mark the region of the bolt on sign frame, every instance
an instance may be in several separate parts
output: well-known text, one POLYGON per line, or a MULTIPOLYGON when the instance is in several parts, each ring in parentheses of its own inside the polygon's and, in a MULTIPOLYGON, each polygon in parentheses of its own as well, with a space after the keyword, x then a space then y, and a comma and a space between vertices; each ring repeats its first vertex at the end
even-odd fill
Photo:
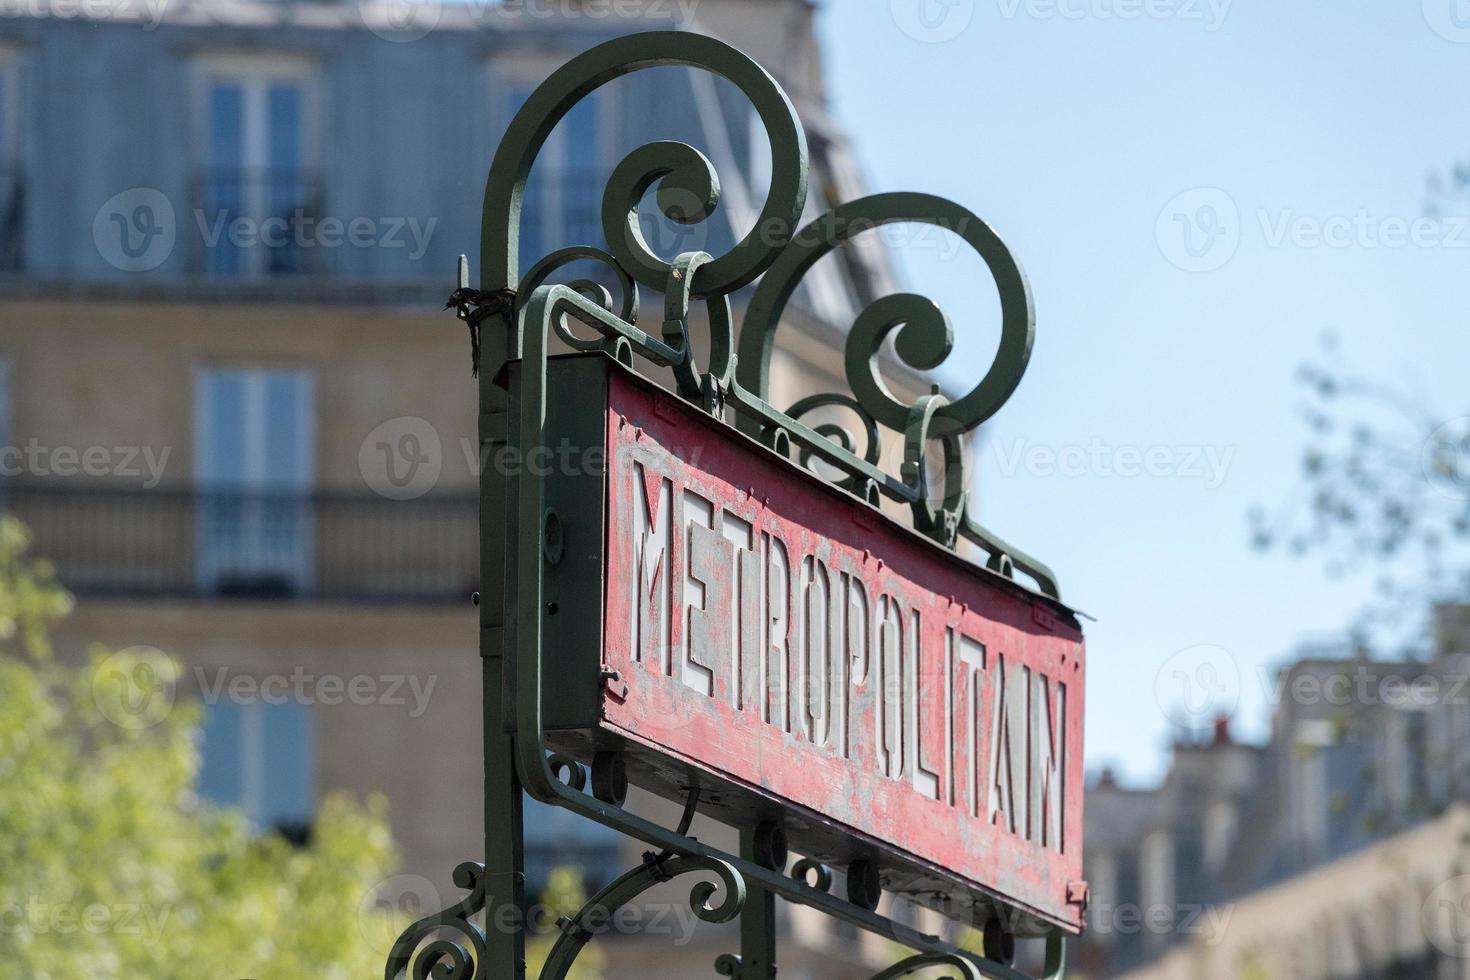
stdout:
POLYGON ((723 42, 674 30, 618 37, 575 57, 538 87, 511 123, 489 171, 482 221, 480 290, 470 290, 464 259, 455 298, 486 353, 479 377, 481 458, 521 463, 484 466, 481 482, 481 565, 486 861, 456 868, 462 901, 407 928, 388 955, 385 978, 524 978, 522 791, 651 844, 644 860, 563 921, 540 977, 559 979, 615 911, 661 881, 692 874, 691 908, 706 922, 740 921, 740 951, 717 958, 718 973, 746 979, 775 975, 775 898, 815 908, 915 950, 877 979, 943 966, 965 977, 1024 978, 1011 964, 1016 936, 1046 936, 1045 974, 1061 977, 1065 937, 1082 931, 1087 886, 1081 879, 1083 636, 1050 571, 970 519, 962 439, 999 409, 1019 383, 1031 350, 1034 318, 1027 282, 1010 252, 983 221, 952 202, 919 193, 881 193, 842 205, 802 227, 807 173, 806 139, 788 99, 765 70, 723 42), (664 262, 640 236, 637 205, 651 187, 669 219, 692 225, 712 215, 721 194, 712 164, 690 145, 658 141, 633 150, 611 174, 601 210, 608 251, 581 244, 551 253, 518 278, 522 195, 536 153, 567 110, 607 80, 647 67, 674 64, 716 73, 735 84, 753 104, 772 145, 772 187, 752 232, 722 256, 690 251, 664 262), (895 221, 932 224, 958 235, 984 259, 1001 296, 1001 338, 994 362, 973 390, 954 401, 935 391, 905 404, 880 379, 879 351, 892 333, 898 356, 917 369, 935 368, 953 347, 950 323, 927 298, 904 293, 881 298, 861 313, 845 341, 846 392, 806 397, 782 412, 767 401, 777 322, 806 270, 857 232, 895 221), (886 890, 982 930, 983 956, 878 913, 886 890), (623 807, 629 782, 685 804, 680 827, 671 830, 623 807), (740 853, 725 853, 687 835, 696 811, 740 828, 740 853), (548 282, 564 264, 590 258, 607 266, 622 295, 591 281, 548 282), (656 333, 637 326, 640 286, 663 293, 665 318, 656 333), (904 460, 898 476, 880 469, 879 427, 903 434, 904 460), (702 302, 711 332, 704 368, 690 345, 689 312, 702 302), (729 294, 757 280, 736 345, 729 294), (638 359, 672 370, 676 391, 665 391, 633 370, 638 359), (801 421, 819 409, 852 415, 858 427, 801 421), (885 497, 912 510, 912 529, 879 511, 885 497), (983 568, 955 552, 961 540, 987 554, 983 568), (843 894, 833 894, 833 868, 845 870, 843 894), (550 356, 553 334, 573 353, 550 356), (788 842, 804 855, 788 869, 788 842))

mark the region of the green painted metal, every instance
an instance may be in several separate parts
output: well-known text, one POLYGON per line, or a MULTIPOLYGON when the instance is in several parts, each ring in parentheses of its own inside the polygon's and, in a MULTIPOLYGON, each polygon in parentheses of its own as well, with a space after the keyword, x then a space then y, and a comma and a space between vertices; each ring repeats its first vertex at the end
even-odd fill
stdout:
MULTIPOLYGON (((883 496, 910 506, 917 530, 952 548, 963 538, 985 550, 990 571, 1008 576, 1019 569, 1053 600, 1059 595, 1051 570, 987 532, 968 516, 962 438, 996 412, 1015 389, 1028 361, 1035 324, 1029 290, 1019 266, 994 232, 969 211, 929 194, 878 194, 844 205, 797 229, 806 198, 807 148, 795 111, 775 81, 749 58, 719 41, 687 32, 655 32, 613 39, 571 60, 537 88, 511 123, 489 170, 482 221, 480 290, 471 290, 462 260, 455 300, 486 353, 479 376, 481 457, 547 445, 547 361, 553 335, 576 350, 599 350, 631 367, 637 358, 672 370, 678 394, 782 453, 797 452, 803 466, 820 460, 839 471, 839 484, 875 507, 883 496), (721 257, 694 251, 666 261, 652 252, 639 233, 637 205, 655 185, 660 208, 669 219, 691 224, 708 219, 720 202, 719 180, 710 162, 694 148, 674 142, 653 142, 630 153, 612 172, 601 207, 607 250, 576 244, 545 256, 520 283, 518 245, 524 190, 535 156, 557 123, 577 101, 613 78, 654 65, 682 65, 722 75, 750 99, 773 147, 771 190, 752 232, 721 257), (894 330, 897 354, 916 369, 934 368, 951 352, 954 334, 942 312, 924 297, 902 294, 881 299, 862 312, 848 336, 845 359, 850 392, 807 397, 783 412, 767 402, 774 339, 783 308, 811 264, 862 230, 900 220, 948 228, 975 249, 993 273, 1002 302, 1001 342, 995 361, 972 391, 953 401, 935 391, 907 405, 885 385, 878 371, 879 349, 894 330), (572 260, 597 260, 615 273, 621 297, 590 281, 552 283, 553 273, 572 260), (904 433, 906 460, 898 476, 880 469, 879 425, 904 433), (663 293, 664 319, 657 334, 636 326, 639 285, 663 293), (837 424, 806 425, 800 417, 822 406, 838 406, 857 416, 863 443, 837 424), (702 367, 690 343, 689 314, 696 300, 705 304, 712 339, 702 367), (516 290, 516 312, 503 318, 473 315, 477 298, 501 296, 516 290), (729 296, 759 278, 736 346, 729 296), (931 494, 924 463, 931 440, 942 446, 943 489, 931 494), (572 320, 594 335, 573 332, 572 320)), ((481 480, 481 651, 484 669, 486 864, 459 866, 455 882, 470 892, 459 904, 410 926, 395 944, 385 969, 386 980, 520 980, 525 974, 521 791, 612 827, 657 849, 567 920, 540 977, 563 978, 601 920, 658 882, 689 872, 715 876, 696 885, 689 898, 696 915, 713 922, 741 916, 741 953, 718 958, 717 972, 746 980, 775 974, 775 899, 807 905, 917 950, 915 955, 874 978, 901 977, 931 966, 954 966, 962 976, 1025 980, 1012 966, 981 958, 831 893, 831 869, 802 860, 789 872, 769 826, 742 828, 741 854, 728 855, 687 835, 699 796, 692 792, 681 827, 672 830, 623 809, 615 764, 594 773, 591 793, 579 763, 548 754, 544 721, 543 580, 548 564, 559 560, 560 522, 546 504, 546 479, 532 472, 510 477, 486 467, 481 480), (488 929, 471 919, 483 912, 488 929)), ((1057 933, 1048 940, 1047 977, 1062 976, 1064 939, 1057 933)))

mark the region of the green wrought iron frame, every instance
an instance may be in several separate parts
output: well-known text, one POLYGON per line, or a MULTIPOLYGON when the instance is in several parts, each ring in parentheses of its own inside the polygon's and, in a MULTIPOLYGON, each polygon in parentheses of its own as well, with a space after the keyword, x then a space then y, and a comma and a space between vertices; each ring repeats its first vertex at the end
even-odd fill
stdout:
MULTIPOLYGON (((986 553, 989 574, 1030 576, 1040 593, 1060 598, 1052 571, 984 529, 968 515, 963 437, 999 410, 1021 380, 1032 346, 1034 315, 1025 275, 996 234, 972 212, 944 199, 917 193, 877 194, 844 204, 802 227, 809 164, 805 137, 794 109, 776 82, 755 62, 719 40, 670 30, 615 38, 574 57, 533 92, 511 123, 492 162, 483 203, 480 289, 471 289, 464 258, 452 303, 471 326, 479 378, 481 450, 545 446, 547 362, 553 335, 575 350, 599 350, 632 368, 636 357, 671 370, 680 396, 735 424, 775 453, 828 464, 844 488, 875 507, 883 497, 910 506, 916 530, 951 549, 966 540, 986 553), (721 256, 689 251, 667 263, 652 252, 639 229, 638 204, 656 184, 658 206, 670 220, 690 225, 710 218, 721 198, 716 170, 696 148, 678 142, 655 142, 635 149, 613 171, 603 197, 602 223, 608 251, 581 244, 548 254, 521 279, 518 249, 523 196, 534 159, 556 124, 578 101, 613 78, 656 65, 681 65, 723 76, 749 98, 769 137, 772 160, 770 192, 750 234, 721 256), (935 390, 906 405, 885 385, 878 368, 884 341, 893 332, 897 356, 916 369, 933 369, 950 353, 954 334, 944 314, 926 297, 903 293, 879 299, 862 312, 846 337, 845 370, 851 392, 806 397, 782 412, 767 401, 777 324, 799 281, 815 262, 857 233, 894 221, 936 225, 962 237, 986 262, 1000 294, 1002 338, 993 364, 971 392, 953 401, 935 390), (547 280, 567 263, 591 259, 606 265, 622 288, 617 303, 606 287, 588 280, 554 285, 547 280), (896 478, 879 468, 879 425, 904 434, 905 460, 896 478), (656 335, 636 326, 640 285, 664 294, 664 319, 656 335), (704 303, 712 337, 705 367, 697 365, 690 341, 690 308, 704 303), (864 443, 839 423, 805 424, 801 417, 823 406, 855 415, 864 443), (758 279, 736 346, 729 295, 758 279), (927 453, 933 440, 942 448, 943 485, 929 487, 927 453), (518 417, 512 417, 509 364, 518 361, 518 417), (569 320, 592 330, 591 338, 572 331, 569 320)), ((881 980, 945 966, 967 979, 1026 980, 1008 961, 1007 935, 987 933, 984 957, 876 913, 877 877, 850 867, 847 897, 832 894, 832 869, 803 859, 787 873, 784 834, 774 822, 741 829, 740 854, 726 854, 687 835, 700 795, 691 789, 680 826, 671 830, 623 808, 626 781, 618 757, 600 754, 587 772, 577 761, 548 752, 542 718, 542 562, 556 532, 543 504, 544 479, 531 473, 509 478, 487 467, 481 479, 481 646, 483 673, 485 863, 463 863, 453 877, 466 894, 456 905, 411 924, 392 946, 385 968, 385 980, 520 980, 525 974, 522 793, 567 809, 652 845, 641 864, 602 889, 574 916, 563 919, 540 980, 561 980, 607 916, 659 883, 688 874, 700 875, 689 896, 694 913, 710 923, 740 919, 740 953, 718 957, 716 972, 743 980, 775 975, 775 897, 808 906, 912 948, 916 953, 876 975, 881 980), (482 912, 487 923, 516 923, 509 929, 486 929, 474 920, 482 912)), ((1065 940, 1058 931, 1047 938, 1045 976, 1063 975, 1065 940)))

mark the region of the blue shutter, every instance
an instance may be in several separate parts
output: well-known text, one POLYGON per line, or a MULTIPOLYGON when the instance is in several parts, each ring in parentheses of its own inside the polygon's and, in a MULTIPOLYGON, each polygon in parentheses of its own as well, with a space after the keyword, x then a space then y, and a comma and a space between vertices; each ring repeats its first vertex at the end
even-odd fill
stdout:
POLYGON ((241 705, 228 701, 223 700, 205 706, 201 735, 202 739, 198 791, 202 797, 223 806, 238 806, 242 804, 242 791, 244 770, 243 747, 243 714, 241 705))
POLYGON ((206 257, 205 268, 210 274, 237 275, 243 271, 243 258, 239 248, 230 241, 228 233, 229 224, 242 215, 244 194, 244 95, 241 85, 216 81, 209 88, 209 153, 207 170, 204 176, 205 221, 210 229, 220 228, 222 233, 206 257))
MULTIPOLYGON (((266 207, 269 216, 286 219, 289 228, 294 211, 308 209, 307 191, 302 170, 302 88, 296 83, 278 83, 271 86, 267 93, 268 166, 266 207)), ((292 235, 284 245, 272 249, 269 258, 269 270, 273 273, 303 272, 306 258, 304 250, 296 244, 292 235)))
POLYGON ((263 827, 309 823, 313 815, 312 762, 314 755, 310 705, 289 701, 281 704, 262 704, 261 747, 264 779, 261 798, 258 802, 258 820, 263 827))

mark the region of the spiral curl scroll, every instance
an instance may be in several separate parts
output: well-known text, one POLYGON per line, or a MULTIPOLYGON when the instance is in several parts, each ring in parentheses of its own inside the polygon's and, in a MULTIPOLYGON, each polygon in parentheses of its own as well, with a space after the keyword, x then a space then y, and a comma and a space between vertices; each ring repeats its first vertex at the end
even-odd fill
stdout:
MULTIPOLYGON (((728 293, 755 280, 773 262, 797 226, 806 200, 808 161, 806 137, 787 96, 769 74, 746 55, 715 39, 684 31, 660 31, 615 38, 586 51, 555 71, 532 93, 507 128, 488 175, 482 216, 481 279, 485 289, 518 285, 520 222, 525 189, 534 160, 556 125, 577 102, 612 79, 652 66, 679 65, 711 72, 732 82, 750 101, 765 128, 772 149, 771 190, 751 231, 728 252, 698 269, 691 289, 696 297, 728 293)), ((618 265, 647 287, 663 290, 672 267, 649 251, 638 230, 635 209, 644 192, 658 182, 658 199, 666 217, 685 224, 707 219, 719 200, 719 182, 709 161, 685 143, 657 142, 637 148, 615 170, 604 199, 604 223, 609 248, 618 265)))
POLYGON ((485 867, 481 864, 465 861, 454 870, 453 879, 457 886, 468 890, 468 895, 453 906, 412 923, 397 939, 389 952, 384 971, 384 980, 470 980, 483 980, 486 945, 486 933, 470 918, 485 907, 486 898, 485 867), (457 938, 444 938, 443 932, 457 934, 457 938))
POLYGON ((562 980, 572 968, 578 955, 595 936, 607 930, 616 912, 651 888, 685 874, 701 872, 715 876, 719 884, 704 879, 693 886, 689 900, 694 913, 703 921, 717 923, 730 921, 739 914, 745 903, 747 892, 745 880, 731 864, 718 859, 694 855, 659 857, 650 856, 643 865, 624 874, 592 897, 573 917, 565 918, 558 923, 561 931, 547 958, 540 974, 540 980, 562 980), (711 901, 717 892, 722 893, 719 902, 711 901))
MULTIPOLYGON (((752 299, 743 322, 739 348, 738 380, 744 388, 763 398, 768 393, 775 336, 782 313, 806 272, 821 258, 859 233, 897 222, 915 222, 946 229, 959 236, 979 254, 989 268, 999 293, 1002 315, 1000 344, 994 362, 975 388, 940 411, 946 431, 968 432, 992 416, 1014 392, 1028 364, 1034 335, 1034 310, 1027 281, 1017 262, 995 232, 972 212, 946 199, 922 193, 899 192, 871 195, 837 207, 803 227, 771 266, 752 299)), ((878 372, 881 344, 890 332, 899 329, 895 347, 901 360, 923 371, 939 366, 952 350, 953 332, 945 315, 929 299, 912 294, 895 294, 878 299, 860 314, 847 340, 845 362, 847 379, 857 400, 881 424, 902 432, 910 409, 889 390, 878 372)))
MULTIPOLYGON (((1055 578, 1046 566, 1009 546, 968 517, 961 438, 994 414, 1013 393, 1027 366, 1034 336, 1034 312, 1025 274, 996 233, 972 212, 942 198, 920 193, 880 193, 840 205, 796 231, 807 196, 808 151, 802 127, 788 99, 771 76, 752 60, 718 40, 686 32, 664 31, 612 39, 570 60, 531 94, 506 131, 488 175, 482 220, 481 283, 486 290, 520 287, 522 302, 558 268, 577 259, 597 260, 614 271, 623 292, 617 307, 603 286, 586 280, 569 286, 630 326, 637 316, 639 284, 665 294, 665 319, 653 351, 618 332, 598 328, 595 339, 574 335, 563 315, 552 326, 561 340, 576 350, 604 350, 626 365, 636 353, 673 370, 679 394, 718 416, 733 406, 740 429, 781 453, 798 446, 802 466, 819 459, 840 471, 841 486, 875 506, 884 495, 912 507, 916 530, 951 548, 962 538, 986 551, 988 568, 1010 578, 1017 569, 1033 578, 1042 592, 1058 598, 1055 578), (600 217, 608 250, 574 242, 537 263, 519 284, 519 235, 525 189, 536 156, 557 124, 577 102, 614 78, 659 65, 682 65, 730 80, 750 101, 766 132, 772 152, 770 191, 750 232, 722 256, 689 251, 668 261, 654 253, 640 231, 639 205, 651 189, 665 218, 694 225, 713 216, 721 200, 721 183, 711 161, 691 145, 659 140, 636 148, 615 167, 604 191, 600 217), (844 361, 850 396, 836 393, 804 399, 783 413, 767 404, 777 323, 801 280, 814 263, 861 232, 896 222, 914 222, 946 229, 963 239, 987 263, 1001 301, 1001 338, 994 360, 981 380, 962 397, 907 403, 887 386, 878 367, 889 336, 900 359, 915 370, 933 370, 953 349, 954 332, 945 314, 926 297, 904 292, 879 298, 860 313, 847 336, 844 361), (886 476, 878 467, 878 425, 907 434, 903 478, 886 476), (704 300, 710 322, 711 350, 703 371, 688 347, 690 301, 704 300), (816 407, 838 405, 855 411, 866 437, 860 456, 854 432, 832 422, 807 427, 800 418, 816 407), (922 462, 930 439, 941 444, 945 489, 937 505, 931 500, 922 462), (735 347, 729 293, 759 279, 735 347)), ((488 344, 493 378, 502 362, 521 356, 525 317, 488 344)))

